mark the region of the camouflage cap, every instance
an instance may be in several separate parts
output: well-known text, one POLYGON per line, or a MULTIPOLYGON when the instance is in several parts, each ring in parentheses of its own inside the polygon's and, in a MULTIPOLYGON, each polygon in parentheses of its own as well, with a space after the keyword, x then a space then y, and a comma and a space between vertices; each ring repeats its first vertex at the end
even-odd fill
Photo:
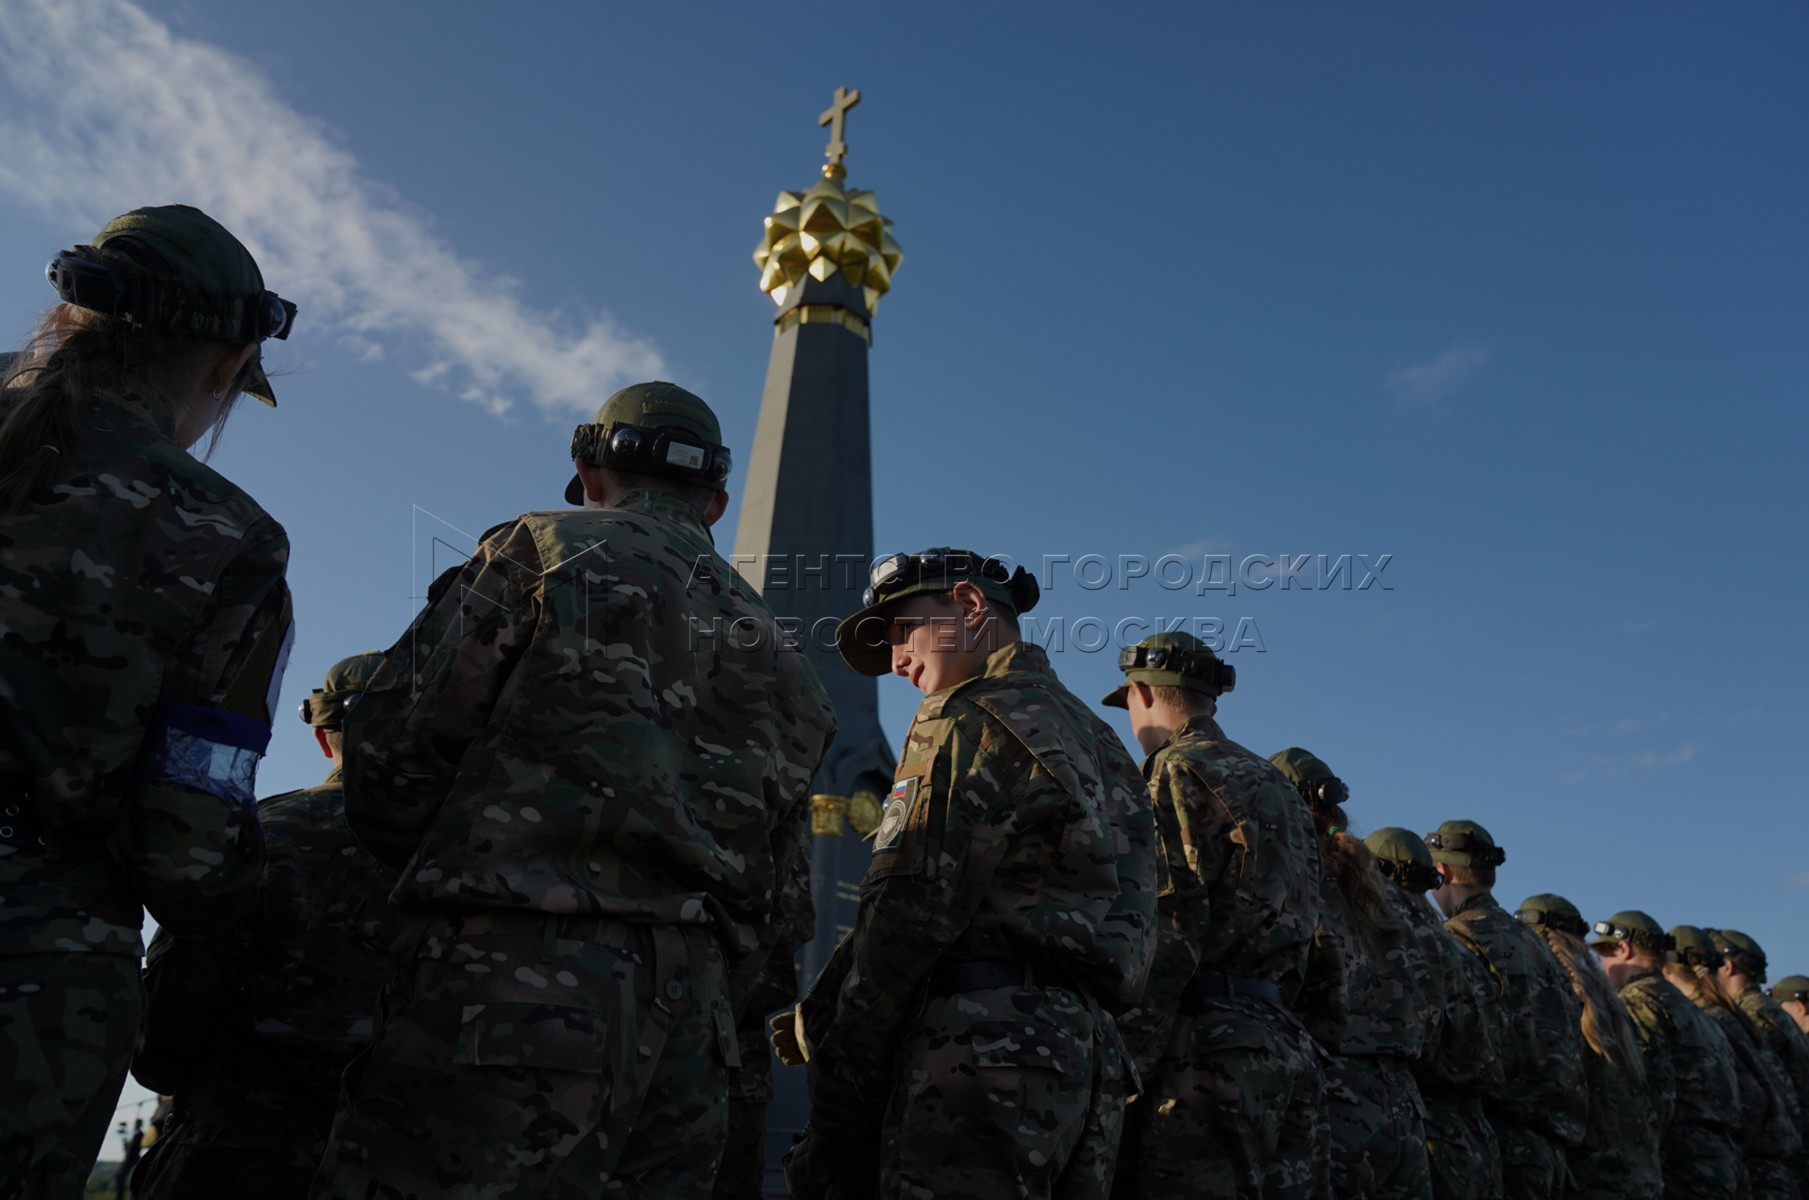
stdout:
MULTIPOLYGON (((713 447, 721 446, 721 431, 717 416, 702 398, 683 388, 667 381, 651 381, 632 385, 619 390, 605 400, 590 425, 599 435, 613 425, 623 424, 646 430, 666 429, 683 431, 713 447)), ((582 507, 586 498, 581 478, 575 473, 564 492, 568 504, 582 507)), ((588 426, 579 426, 580 435, 588 426)))
POLYGON ((1589 944, 1596 946, 1625 942, 1662 953, 1672 948, 1672 939, 1654 918, 1640 910, 1625 910, 1616 913, 1605 921, 1597 921, 1593 927, 1594 935, 1589 944))
MULTIPOLYGON (((133 239, 151 250, 171 268, 179 285, 220 298, 262 298, 266 289, 259 265, 243 244, 225 227, 202 211, 186 204, 138 208, 109 221, 89 244, 98 250, 117 237, 133 239)), ((247 392, 272 407, 277 403, 259 357, 254 357, 247 392)), ((225 329, 217 325, 224 313, 194 311, 186 314, 197 335, 225 337, 225 329)))
POLYGON ((1524 924, 1549 927, 1580 937, 1588 932, 1588 927, 1580 912, 1572 902, 1558 894, 1539 894, 1525 899, 1517 909, 1515 915, 1524 924))
POLYGON ((834 643, 844 660, 859 674, 876 677, 886 674, 891 668, 888 609, 916 594, 952 591, 959 583, 975 584, 988 599, 1019 615, 1035 607, 1041 593, 1035 577, 1021 566, 1010 570, 1001 559, 984 557, 971 550, 937 547, 914 553, 901 552, 876 560, 870 572, 870 583, 863 595, 863 607, 837 624, 834 643))
POLYGON ((1402 827, 1384 827, 1369 834, 1363 841, 1385 874, 1411 891, 1425 891, 1437 885, 1437 876, 1431 852, 1419 836, 1402 827))
POLYGON ((1774 1000, 1784 1003, 1793 1001, 1809 1005, 1809 978, 1802 975, 1790 975, 1784 977, 1771 987, 1770 993, 1774 1000))
POLYGON ((1490 833, 1477 822, 1466 820, 1453 820, 1442 823, 1437 830, 1427 834, 1424 839, 1436 862, 1459 867, 1498 865, 1506 860, 1505 851, 1498 846, 1490 833))
POLYGON ((315 689, 300 703, 300 714, 303 720, 316 727, 332 730, 342 728, 346 705, 367 687, 386 657, 383 653, 373 651, 352 656, 335 663, 327 673, 323 687, 315 689))
POLYGON ((1700 927, 1679 924, 1668 931, 1671 938, 1675 955, 1679 961, 1692 966, 1702 966, 1714 969, 1720 967, 1723 957, 1708 931, 1700 927))
POLYGON ((1760 983, 1765 982, 1768 963, 1764 951, 1752 937, 1735 930, 1707 929, 1706 931, 1714 940, 1716 947, 1733 962, 1737 970, 1760 983))
POLYGON ((1235 688, 1235 668, 1225 663, 1198 637, 1182 631, 1156 633, 1121 651, 1119 665, 1127 680, 1102 698, 1102 704, 1126 709, 1130 681, 1153 686, 1174 686, 1200 692, 1215 698, 1235 688))
POLYGON ((1269 757, 1269 761, 1284 774, 1311 806, 1341 805, 1349 799, 1349 789, 1320 758, 1299 747, 1292 747, 1269 757))

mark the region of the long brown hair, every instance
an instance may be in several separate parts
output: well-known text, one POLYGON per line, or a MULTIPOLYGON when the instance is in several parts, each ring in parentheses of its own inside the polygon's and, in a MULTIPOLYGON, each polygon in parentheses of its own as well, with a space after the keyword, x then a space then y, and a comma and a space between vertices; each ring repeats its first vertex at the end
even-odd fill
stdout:
MULTIPOLYGON (((82 429, 84 410, 145 391, 161 394, 158 384, 230 349, 229 343, 143 326, 63 302, 48 308, 0 384, 6 403, 6 417, 0 425, 0 516, 20 511, 50 481, 58 462, 82 429)), ((90 254, 168 279, 172 273, 162 259, 131 238, 117 237, 90 254)), ((255 354, 230 384, 230 395, 211 424, 204 457, 210 456, 243 388, 250 383, 257 358, 255 354)))
POLYGON ((1583 1006, 1580 1028, 1583 1038, 1593 1052, 1617 1068, 1630 1072, 1643 1084, 1645 1080, 1643 1055, 1634 1027, 1612 985, 1599 965, 1594 954, 1578 936, 1542 923, 1531 927, 1542 937, 1569 978, 1572 990, 1583 1006))
POLYGON ((1324 856, 1327 869, 1349 909, 1361 925, 1373 930, 1393 929, 1401 926, 1401 918, 1386 897, 1385 883, 1373 854, 1362 840, 1349 832, 1349 821, 1342 806, 1332 801, 1308 797, 1309 810, 1322 836, 1324 856))

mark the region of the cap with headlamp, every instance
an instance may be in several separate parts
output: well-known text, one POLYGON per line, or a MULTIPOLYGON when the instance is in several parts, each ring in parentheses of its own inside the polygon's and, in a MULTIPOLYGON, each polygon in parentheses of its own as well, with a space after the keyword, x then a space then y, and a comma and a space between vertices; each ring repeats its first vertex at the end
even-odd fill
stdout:
POLYGON ((1384 827, 1369 834, 1364 840, 1383 875, 1410 892, 1421 893, 1440 887, 1441 880, 1429 850, 1419 836, 1402 827, 1384 827))
POLYGON ((1443 822, 1439 829, 1424 835, 1423 839, 1436 862, 1459 867, 1494 867, 1506 862, 1505 850, 1498 846, 1486 829, 1474 822, 1460 820, 1443 822))
MULTIPOLYGON (((666 381, 654 381, 621 389, 602 403, 595 421, 576 426, 571 439, 572 460, 626 474, 651 476, 723 491, 733 467, 731 451, 722 443, 717 416, 699 396, 666 381)), ((574 475, 564 495, 569 504, 582 505, 586 497, 582 481, 574 475)))
POLYGON ((1349 787, 1318 757, 1299 747, 1291 747, 1271 756, 1269 761, 1284 774, 1310 806, 1323 808, 1343 805, 1350 797, 1349 787))
POLYGON ((1105 706, 1128 708, 1129 684, 1179 687, 1217 697, 1236 689, 1236 669, 1224 662, 1199 638, 1182 630, 1151 635, 1120 651, 1118 665, 1126 680, 1101 699, 1105 706))
POLYGON ((1580 938, 1588 932, 1589 927, 1577 908, 1564 897, 1553 894, 1540 894, 1526 899, 1514 914, 1522 924, 1550 929, 1580 938))
MULTIPOLYGON (((92 241, 59 253, 46 266, 46 278, 63 302, 139 327, 240 345, 287 339, 293 328, 298 306, 266 288, 256 260, 233 234, 201 210, 183 204, 139 208, 110 220, 92 241)), ((275 395, 260 364, 253 363, 246 391, 274 406, 275 395)))
POLYGON ((1677 962, 1689 967, 1717 971, 1726 962, 1708 931, 1700 927, 1680 925, 1670 928, 1669 935, 1673 944, 1673 955, 1677 962))
POLYGON ((1675 948, 1675 941, 1651 916, 1638 910, 1627 910, 1617 913, 1605 920, 1593 923, 1591 945, 1600 946, 1623 943, 1664 955, 1675 948))
POLYGON ((834 642, 845 661, 860 674, 879 677, 890 669, 890 647, 887 638, 891 606, 912 596, 927 593, 946 593, 965 583, 977 587, 988 600, 1016 616, 1032 610, 1040 599, 1040 586, 1034 575, 1022 566, 1010 567, 1003 559, 945 546, 914 552, 893 553, 877 559, 871 566, 860 610, 838 623, 834 642))

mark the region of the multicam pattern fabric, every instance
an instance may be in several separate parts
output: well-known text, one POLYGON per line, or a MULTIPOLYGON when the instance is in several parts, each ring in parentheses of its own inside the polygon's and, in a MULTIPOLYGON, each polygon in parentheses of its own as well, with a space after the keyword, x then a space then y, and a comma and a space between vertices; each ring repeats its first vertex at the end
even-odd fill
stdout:
POLYGON ((612 916, 629 922, 703 924, 715 929, 742 991, 794 918, 798 809, 835 727, 832 708, 803 652, 784 639, 762 598, 716 553, 697 513, 678 496, 632 489, 611 508, 528 514, 489 533, 468 563, 437 580, 427 605, 346 719, 347 814, 364 844, 403 873, 393 901, 404 911, 495 909, 612 916))
POLYGON ((428 916, 380 1003, 376 1041, 347 1069, 345 1096, 311 1195, 326 1200, 463 1196, 518 1200, 627 1194, 708 1200, 726 1127, 728 1073, 739 1061, 729 1008, 727 967, 713 931, 701 924, 633 924, 612 919, 497 911, 428 916))
POLYGON ((1733 1200, 1741 1190, 1742 1156, 1737 1140, 1742 1099, 1731 1047, 1717 1025, 1654 968, 1637 974, 1625 983, 1619 992, 1640 1037, 1645 1056, 1647 1082, 1659 1123, 1662 1174, 1667 1195, 1684 1195, 1711 1200, 1733 1200))
POLYGON ((1755 1200, 1792 1200, 1797 1191, 1787 1162, 1801 1147, 1800 1132, 1787 1105, 1788 1084, 1741 1013, 1720 1004, 1699 990, 1690 998, 1719 1028, 1731 1049, 1739 1096, 1739 1136, 1750 1192, 1755 1200))
POLYGON ((454 935, 385 990, 385 1022, 339 1117, 317 1195, 363 1195, 365 1186, 431 1192, 448 1177, 484 1195, 534 1194, 557 1181, 593 1196, 616 1174, 689 1170, 669 1194, 708 1196, 726 1119, 727 1071, 741 1065, 731 997, 744 996, 774 948, 808 918, 799 834, 813 774, 834 731, 833 712, 814 672, 753 589, 714 551, 704 522, 677 496, 633 489, 608 508, 526 515, 489 533, 469 562, 435 582, 427 606, 346 717, 347 817, 368 848, 403 872, 392 901, 436 931, 482 918, 498 944, 479 974, 454 935))
POLYGON ((224 934, 204 938, 159 933, 150 946, 134 1074, 150 1090, 175 1098, 169 1120, 139 1166, 133 1189, 140 1200, 218 1193, 305 1197, 338 1104, 341 1073, 354 1055, 369 1043, 378 992, 391 969, 390 951, 402 924, 387 902, 398 876, 363 850, 345 822, 339 772, 335 770, 322 785, 269 798, 258 809, 266 833, 267 861, 259 905, 249 906, 224 934))
POLYGON ((1397 913, 1415 934, 1425 975, 1419 1020, 1426 1032, 1426 1052, 1413 1066, 1426 1110, 1426 1143, 1432 1195, 1439 1200, 1499 1200, 1503 1191, 1499 1142, 1482 1111, 1482 1099, 1502 1082, 1501 1042, 1506 1031, 1493 980, 1484 962, 1448 933, 1422 894, 1412 894, 1391 882, 1387 891, 1397 913))
MULTIPOLYGON (((0 955, 6 970, 44 990, 8 993, 4 1052, 16 1065, 0 1081, 0 1195, 30 1190, 19 1179, 55 1178, 77 1191, 105 1134, 130 1051, 138 1001, 135 977, 115 989, 104 1017, 87 1013, 88 976, 113 968, 71 961, 86 955, 115 956, 135 972, 143 905, 166 927, 205 933, 223 924, 256 883, 263 850, 257 822, 248 808, 144 769, 144 747, 161 705, 183 705, 268 739, 270 698, 290 628, 285 533, 247 495, 176 446, 170 409, 156 398, 132 398, 83 408, 80 433, 60 450, 50 483, 20 511, 0 517, 0 777, 7 791, 6 837, 0 837, 0 955), (64 1120, 73 1105, 88 1114, 72 1126, 64 1120), (76 1096, 79 1080, 106 1094, 76 1096), (68 1179, 51 1162, 80 1164, 68 1179)), ((0 420, 12 402, 0 392, 0 420)))
POLYGON ((1160 941, 1143 1003, 1121 1022, 1143 1079, 1143 1092, 1129 1110, 1126 1153, 1115 1195, 1145 1197, 1194 1195, 1320 1197, 1329 1179, 1322 1055, 1297 1018, 1282 1003, 1250 996, 1211 998, 1198 1005, 1182 1001, 1189 981, 1205 972, 1276 984, 1284 1000, 1293 1000, 1304 978, 1309 945, 1319 921, 1320 856, 1310 817, 1292 785, 1266 760, 1228 739, 1214 719, 1201 717, 1186 721, 1143 765, 1154 802, 1161 852, 1160 941))
POLYGON ((1503 1060, 1504 1082, 1484 1102, 1501 1142, 1504 1189, 1509 1200, 1547 1200, 1561 1191, 1566 1172, 1565 1149, 1580 1144, 1586 1129, 1588 1103, 1579 1028, 1581 1011, 1563 971, 1538 935, 1502 908, 1487 891, 1466 898, 1445 924, 1448 931, 1482 959, 1489 969, 1504 1016, 1503 1060))
POLYGON ((878 831, 855 925, 806 1011, 820 1014, 809 1071, 813 1113, 806 1151, 791 1162, 796 1194, 834 1194, 822 1171, 799 1172, 800 1163, 824 1162, 822 1147, 878 1140, 879 1191, 886 1195, 1103 1197, 1109 1184, 1128 1072, 1111 1014, 1139 996, 1155 946, 1155 846, 1149 799, 1117 735, 1058 682, 1042 649, 1019 643, 993 653, 979 676, 923 699, 904 744, 889 810, 878 831), (925 997, 936 964, 985 961, 1029 963, 1029 984, 925 997), (1033 978, 1038 964, 1057 973, 1046 985, 1033 978), (832 1004, 817 993, 836 986, 832 1004))
POLYGON ((1424 1102, 1407 1067, 1424 1055, 1429 1030, 1421 1018, 1430 1005, 1428 989, 1435 981, 1422 957, 1420 944, 1399 913, 1391 907, 1369 922, 1361 918, 1327 869, 1320 883, 1320 923, 1312 941, 1305 982, 1294 1004, 1309 1032, 1334 1058, 1327 1094, 1333 1191, 1338 1197, 1424 1197, 1430 1188, 1424 1136, 1424 1102))
POLYGON ((1627 1046, 1633 1061, 1616 1061, 1594 1051, 1585 1040, 1583 1051, 1588 1093, 1588 1125, 1583 1142, 1569 1151, 1570 1183, 1564 1194, 1577 1200, 1658 1200, 1663 1193, 1658 1114, 1645 1077, 1643 1055, 1631 1049, 1639 1044, 1633 1021, 1609 980, 1591 960, 1573 975, 1573 989, 1585 988, 1605 1044, 1627 1046))
POLYGON ((1802 1194, 1809 1198, 1809 1040, 1778 1001, 1754 985, 1737 997, 1736 1002, 1784 1072, 1800 1117, 1798 1125, 1802 1147, 1792 1158, 1793 1173, 1802 1194))

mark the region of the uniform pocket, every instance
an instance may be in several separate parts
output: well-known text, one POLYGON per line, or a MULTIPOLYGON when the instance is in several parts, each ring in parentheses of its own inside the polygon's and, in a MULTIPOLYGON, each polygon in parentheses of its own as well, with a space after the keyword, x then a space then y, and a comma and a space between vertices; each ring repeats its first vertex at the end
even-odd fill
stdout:
POLYGON ((453 1053, 453 1063, 475 1066, 500 1066, 594 1074, 604 1070, 606 1023, 602 1014, 595 1010, 555 1005, 506 1002, 463 1005, 460 1026, 453 1053))

